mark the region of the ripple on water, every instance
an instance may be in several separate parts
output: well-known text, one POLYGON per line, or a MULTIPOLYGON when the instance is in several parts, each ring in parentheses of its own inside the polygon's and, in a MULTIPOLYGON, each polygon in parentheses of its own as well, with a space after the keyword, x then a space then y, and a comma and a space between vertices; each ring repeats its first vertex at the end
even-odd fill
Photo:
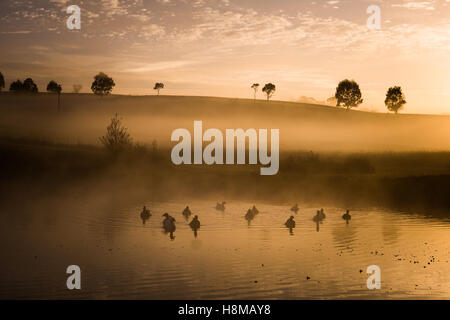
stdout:
POLYGON ((60 269, 69 264, 79 264, 83 271, 83 290, 75 297, 82 298, 227 299, 370 298, 450 298, 449 262, 450 258, 449 232, 450 220, 427 219, 417 215, 376 210, 354 210, 349 225, 341 218, 345 210, 338 208, 325 208, 326 218, 318 227, 312 220, 317 208, 300 207, 299 214, 292 214, 288 206, 257 204, 260 213, 248 225, 243 216, 253 203, 228 202, 225 212, 216 211, 211 202, 193 202, 189 204, 193 214, 198 215, 202 225, 196 237, 181 213, 186 203, 152 203, 147 205, 153 214, 144 226, 140 218, 141 205, 103 211, 92 210, 87 206, 80 211, 69 212, 50 230, 41 224, 32 222, 26 228, 34 232, 24 232, 22 225, 8 226, 1 224, 1 231, 12 237, 21 236, 20 248, 12 242, 7 243, 8 266, 3 265, 0 279, 1 297, 67 298, 74 296, 64 287, 65 275, 60 269), (366 289, 366 268, 372 264, 379 265, 382 271, 382 289, 374 291, 366 289), (165 211, 176 218, 177 226, 173 240, 161 229, 162 215, 165 211), (296 227, 291 234, 283 224, 290 215, 295 215, 296 227), (32 265, 28 262, 35 253, 39 253, 39 262, 32 265))

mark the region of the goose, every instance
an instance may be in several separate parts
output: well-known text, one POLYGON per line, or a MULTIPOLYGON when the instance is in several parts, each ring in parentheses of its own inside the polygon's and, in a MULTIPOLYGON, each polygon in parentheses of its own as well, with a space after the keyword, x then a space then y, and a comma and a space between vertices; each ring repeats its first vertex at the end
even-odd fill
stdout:
POLYGON ((245 218, 248 222, 250 225, 250 221, 254 219, 255 215, 251 209, 248 209, 247 214, 246 212, 245 218))
POLYGON ((149 219, 151 215, 150 210, 145 207, 147 206, 143 206, 143 209, 141 213, 140 212, 140 216, 143 222, 144 225, 148 219, 149 219))
POLYGON ((191 228, 195 231, 200 228, 200 220, 199 222, 198 217, 196 214, 193 219, 189 224, 191 228))
POLYGON ((321 218, 324 219, 326 218, 326 216, 324 212, 324 210, 325 209, 321 208, 320 213, 321 218))
POLYGON ((223 201, 222 203, 217 203, 215 208, 217 209, 215 210, 224 211, 225 211, 225 206, 226 202, 223 201))
POLYGON ((190 211, 189 206, 185 206, 187 207, 183 210, 182 215, 187 219, 191 216, 192 212, 190 211))
POLYGON ((258 214, 259 212, 259 211, 256 207, 255 205, 254 205, 251 210, 251 211, 254 216, 258 214))
POLYGON ((317 210, 316 214, 313 218, 312 220, 315 222, 320 222, 324 219, 323 215, 322 215, 320 210, 317 210))
POLYGON ((346 212, 342 217, 345 221, 346 219, 347 224, 349 221, 350 219, 351 221, 351 215, 349 214, 349 210, 346 210, 346 212))
POLYGON ((163 221, 163 227, 167 233, 168 232, 172 233, 176 230, 175 221, 176 221, 175 218, 174 218, 167 213, 165 213, 162 215, 166 218, 163 221))
POLYGON ((291 229, 295 228, 296 224, 296 222, 294 220, 294 216, 290 216, 290 218, 285 222, 285 226, 290 229, 291 229))

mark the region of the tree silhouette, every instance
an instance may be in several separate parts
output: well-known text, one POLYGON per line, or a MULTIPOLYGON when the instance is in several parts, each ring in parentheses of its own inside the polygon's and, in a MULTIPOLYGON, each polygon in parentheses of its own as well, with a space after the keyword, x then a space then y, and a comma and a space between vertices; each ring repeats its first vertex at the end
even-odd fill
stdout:
POLYGON ((110 124, 107 128, 107 132, 105 136, 100 137, 100 140, 103 144, 111 153, 116 154, 131 148, 132 144, 132 140, 129 134, 127 129, 122 124, 117 113, 111 120, 110 124))
POLYGON ((17 92, 21 92, 23 89, 23 83, 19 80, 17 80, 13 82, 10 85, 10 86, 9 90, 12 91, 17 92))
POLYGON ((266 83, 262 90, 262 92, 265 92, 267 96, 267 100, 269 100, 272 96, 276 90, 276 86, 274 84, 270 83, 267 84, 266 83))
POLYGON ((75 93, 79 93, 81 91, 82 87, 82 85, 80 84, 74 84, 73 87, 73 92, 75 93))
POLYGON ((152 89, 157 90, 157 93, 159 96, 160 90, 164 88, 164 84, 162 83, 155 83, 154 88, 152 89))
POLYGON ((337 100, 337 106, 341 106, 341 102, 347 110, 353 107, 356 107, 363 102, 361 92, 358 84, 353 80, 345 79, 339 83, 337 89, 336 87, 336 92, 335 97, 337 100))
POLYGON ((27 78, 23 83, 19 80, 12 82, 9 89, 11 91, 17 92, 32 93, 37 93, 38 89, 36 85, 31 78, 27 78))
POLYGON ((47 87, 47 91, 50 93, 56 93, 58 98, 58 112, 60 109, 60 96, 62 89, 61 85, 57 84, 55 81, 51 80, 48 84, 47 87))
POLYGON ((406 104, 406 100, 404 98, 401 87, 397 86, 395 86, 389 88, 386 95, 385 104, 388 110, 391 111, 395 112, 397 114, 400 109, 406 104))
POLYGON ((4 87, 5 89, 5 83, 4 78, 2 73, 0 71, 0 93, 4 87))
POLYGON ((257 91, 260 85, 258 84, 260 83, 254 83, 251 87, 254 91, 254 100, 256 100, 256 97, 257 91))
POLYGON ((105 73, 101 72, 94 77, 94 81, 91 86, 91 90, 92 90, 94 94, 102 96, 110 94, 115 84, 112 78, 108 76, 105 73))
POLYGON ((26 92, 33 93, 37 93, 38 91, 37 85, 34 82, 31 78, 27 78, 23 83, 23 91, 26 92))

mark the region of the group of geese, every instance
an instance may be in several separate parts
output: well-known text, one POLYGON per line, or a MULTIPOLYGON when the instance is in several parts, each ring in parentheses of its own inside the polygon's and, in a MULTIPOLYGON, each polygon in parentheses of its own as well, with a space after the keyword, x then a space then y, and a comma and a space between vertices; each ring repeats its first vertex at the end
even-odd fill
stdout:
MULTIPOLYGON (((163 214, 164 219, 162 223, 163 228, 165 232, 170 234, 171 239, 174 238, 173 234, 176 229, 175 221, 176 222, 175 218, 166 213, 163 214)), ((247 221, 249 225, 252 220, 259 214, 259 211, 254 204, 254 206, 248 210, 244 217, 247 221)), ((189 223, 189 225, 194 232, 195 237, 197 237, 197 230, 200 229, 201 224, 197 215, 194 215, 193 219, 189 223)), ((318 224, 322 222, 326 217, 325 213, 323 208, 318 210, 312 220, 318 224)), ((143 206, 143 209, 140 215, 144 225, 151 216, 150 210, 143 206)), ((296 227, 296 223, 294 219, 294 216, 290 216, 288 220, 285 222, 285 226, 291 230, 296 227)), ((187 222, 192 214, 192 213, 188 205, 182 212, 182 214, 187 222)), ((215 209, 219 211, 225 211, 225 206, 226 202, 220 202, 222 203, 217 203, 215 209)), ((348 209, 342 217, 346 222, 348 224, 351 219, 351 216, 348 209)), ((298 204, 295 204, 290 210, 296 214, 298 213, 299 209, 298 204)))
MULTIPOLYGON (((318 224, 322 222, 326 217, 323 207, 322 209, 316 211, 316 215, 314 216, 313 216, 312 220, 318 224)), ((290 218, 285 222, 285 226, 290 229, 291 229, 295 228, 296 224, 295 219, 294 221, 294 216, 290 216, 290 218)), ((346 221, 347 225, 351 219, 350 211, 346 209, 346 213, 341 217, 346 221)), ((295 204, 290 210, 295 213, 297 214, 299 210, 298 204, 295 204)))
MULTIPOLYGON (((170 234, 170 239, 174 239, 173 233, 175 232, 176 228, 176 219, 167 213, 163 214, 164 219, 162 223, 162 226, 165 232, 170 234)), ((189 225, 194 232, 195 237, 197 237, 197 231, 200 227, 200 222, 196 214, 190 222, 189 225)), ((144 225, 151 216, 150 210, 143 206, 140 216, 142 220, 144 225)), ((183 215, 187 221, 192 214, 192 213, 188 205, 182 212, 182 216, 183 215)))

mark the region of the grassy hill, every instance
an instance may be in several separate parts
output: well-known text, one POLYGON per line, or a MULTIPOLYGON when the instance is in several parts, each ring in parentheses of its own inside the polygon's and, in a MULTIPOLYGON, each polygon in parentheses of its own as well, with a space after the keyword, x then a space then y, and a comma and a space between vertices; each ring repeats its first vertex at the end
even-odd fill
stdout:
POLYGON ((149 144, 155 138, 161 146, 170 146, 170 134, 174 129, 182 127, 192 130, 193 120, 203 120, 203 128, 276 128, 280 129, 280 143, 282 150, 345 151, 441 151, 450 150, 450 116, 371 113, 326 106, 290 102, 224 98, 180 96, 132 96, 114 95, 102 98, 89 94, 63 94, 61 98, 63 111, 57 114, 56 97, 45 93, 36 95, 18 95, 6 93, 0 95, 0 135, 38 138, 55 142, 97 144, 99 135, 102 135, 109 120, 116 112, 122 117, 125 124, 136 141, 149 144))

